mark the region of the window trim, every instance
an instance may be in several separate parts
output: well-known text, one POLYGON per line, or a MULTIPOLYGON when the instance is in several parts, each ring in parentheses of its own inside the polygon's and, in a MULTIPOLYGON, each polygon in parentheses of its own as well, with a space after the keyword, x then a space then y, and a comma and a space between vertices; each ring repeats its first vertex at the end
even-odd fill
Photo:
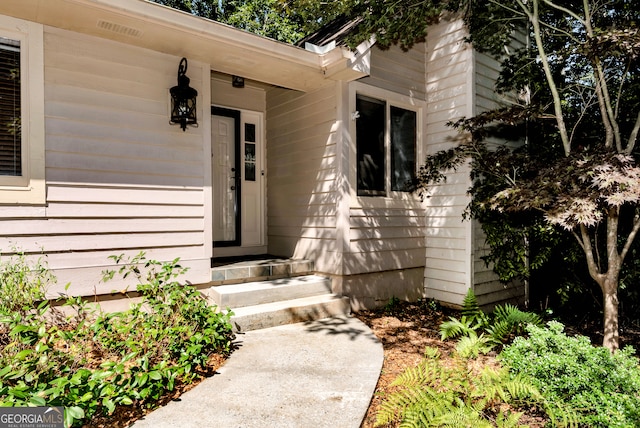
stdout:
POLYGON ((21 112, 21 126, 22 176, 0 176, 0 205, 41 205, 46 203, 45 164, 44 88, 44 34, 43 25, 15 18, 0 16, 0 36, 20 42, 21 112))
POLYGON ((349 132, 351 140, 351 156, 349 179, 352 191, 352 197, 360 201, 360 205, 369 205, 373 203, 361 204, 365 201, 420 200, 414 192, 396 191, 391 191, 391 171, 390 116, 389 112, 392 106, 416 112, 416 174, 423 155, 422 141, 423 137, 423 115, 426 108, 426 102, 384 89, 368 85, 361 82, 352 82, 349 86, 349 110, 350 121, 349 132), (384 101, 386 105, 385 126, 385 195, 358 195, 357 182, 357 147, 356 120, 354 116, 356 112, 356 95, 362 96, 384 101))

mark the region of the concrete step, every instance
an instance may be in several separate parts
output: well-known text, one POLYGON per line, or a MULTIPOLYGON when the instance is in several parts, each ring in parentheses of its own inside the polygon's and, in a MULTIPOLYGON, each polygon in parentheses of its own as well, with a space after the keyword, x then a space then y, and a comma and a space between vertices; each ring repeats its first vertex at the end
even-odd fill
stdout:
POLYGON ((331 293, 331 279, 309 273, 313 268, 313 262, 294 260, 264 260, 259 262, 253 261, 236 263, 217 267, 214 272, 218 279, 210 284, 212 286, 199 290, 223 311, 230 310, 235 314, 230 318, 236 332, 241 332, 266 328, 293 323, 316 320, 335 316, 346 315, 350 313, 349 299, 331 293))
POLYGON ((314 264, 311 260, 293 259, 267 258, 243 261, 228 262, 216 262, 214 267, 211 270, 211 280, 210 285, 218 285, 239 283, 292 277, 311 274, 314 270, 314 264))
POLYGON ((214 303, 222 309, 229 307, 234 309, 238 308, 263 304, 329 293, 331 292, 331 284, 329 279, 316 275, 307 275, 296 277, 227 285, 213 286, 205 293, 212 297, 214 303))
POLYGON ((230 318, 236 332, 241 332, 261 329, 288 324, 317 320, 335 316, 346 315, 350 313, 349 298, 337 296, 333 294, 324 294, 313 296, 293 299, 233 309, 234 315, 230 318))

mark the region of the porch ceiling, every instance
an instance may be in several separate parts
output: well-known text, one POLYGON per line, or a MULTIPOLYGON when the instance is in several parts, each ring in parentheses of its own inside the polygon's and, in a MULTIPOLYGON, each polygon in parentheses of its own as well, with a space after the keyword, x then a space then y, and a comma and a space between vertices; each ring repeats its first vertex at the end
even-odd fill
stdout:
POLYGON ((235 75, 270 84, 303 91, 309 91, 320 87, 332 78, 354 79, 361 76, 350 71, 350 53, 343 48, 337 48, 325 54, 318 54, 293 46, 262 37, 222 24, 168 8, 146 0, 0 0, 0 13, 11 16, 77 32, 117 41, 203 62, 211 65, 212 70, 235 75))

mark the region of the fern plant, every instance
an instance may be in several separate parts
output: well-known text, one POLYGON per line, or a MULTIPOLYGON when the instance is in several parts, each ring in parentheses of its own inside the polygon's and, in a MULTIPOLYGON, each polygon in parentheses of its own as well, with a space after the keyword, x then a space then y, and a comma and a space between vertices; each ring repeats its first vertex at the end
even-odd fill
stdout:
POLYGON ((470 319, 483 321, 486 320, 486 315, 481 309, 477 301, 475 294, 471 288, 469 288, 463 300, 463 304, 461 312, 461 315, 470 319))
POLYGON ((535 313, 523 311, 511 304, 504 304, 496 307, 492 315, 492 322, 485 330, 493 340, 498 343, 504 343, 518 335, 522 335, 526 333, 526 327, 531 324, 538 327, 543 325, 543 321, 541 317, 535 313))
POLYGON ((397 422, 403 427, 520 427, 520 420, 523 414, 515 410, 527 406, 535 406, 546 411, 551 421, 559 426, 566 426, 567 417, 557 417, 557 409, 548 405, 536 387, 525 377, 510 377, 508 371, 502 368, 497 369, 486 366, 480 371, 473 369, 471 360, 464 358, 458 353, 454 354, 451 364, 442 364, 440 352, 432 348, 428 348, 425 357, 418 366, 406 370, 392 382, 391 386, 398 387, 383 402, 377 415, 376 426, 397 422))
POLYGON ((441 337, 442 340, 464 336, 468 336, 473 332, 486 327, 488 323, 488 317, 480 308, 473 290, 469 288, 463 302, 463 306, 461 312, 461 318, 449 317, 449 320, 442 323, 440 327, 441 337))
POLYGON ((443 322, 440 327, 441 340, 457 338, 464 343, 458 343, 464 356, 471 356, 489 352, 496 345, 501 345, 512 340, 515 336, 525 334, 527 325, 541 326, 543 321, 540 316, 534 313, 522 311, 512 304, 499 305, 494 310, 492 314, 488 315, 481 310, 471 287, 464 298, 461 318, 450 317, 448 321, 443 322))
POLYGON ((486 354, 492 350, 494 346, 492 339, 482 334, 478 336, 475 331, 471 331, 469 334, 464 336, 459 339, 456 345, 456 350, 463 358, 476 358, 481 354, 486 354))
POLYGON ((441 339, 444 340, 470 335, 485 326, 474 319, 463 316, 459 319, 450 316, 448 321, 443 322, 440 326, 441 339))

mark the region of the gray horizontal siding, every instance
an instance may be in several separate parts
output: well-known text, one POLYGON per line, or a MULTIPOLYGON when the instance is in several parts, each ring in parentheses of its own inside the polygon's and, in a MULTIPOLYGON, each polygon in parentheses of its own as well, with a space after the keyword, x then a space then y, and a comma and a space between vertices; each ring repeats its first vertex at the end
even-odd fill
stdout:
MULTIPOLYGON (((37 256, 43 253, 61 281, 49 293, 61 292, 67 280, 72 283, 68 293, 84 295, 108 293, 117 285, 100 283, 100 272, 112 263, 108 256, 122 253, 133 255, 146 250, 150 256, 167 261, 179 256, 192 269, 191 278, 196 282, 208 279, 205 266, 209 263, 207 245, 204 241, 205 218, 203 145, 202 130, 190 128, 185 132, 168 124, 168 90, 174 83, 179 58, 48 27, 45 31, 45 112, 47 205, 36 215, 26 215, 25 207, 5 207, 0 212, 0 250, 14 247, 37 256)), ((190 63, 189 74, 192 87, 204 86, 201 67, 190 63)))
POLYGON ((269 252, 278 255, 314 259, 317 270, 333 272, 336 264, 336 207, 338 198, 336 184, 337 175, 335 134, 336 130, 336 89, 333 86, 310 93, 303 93, 275 88, 267 92, 267 178, 268 242, 269 252))

